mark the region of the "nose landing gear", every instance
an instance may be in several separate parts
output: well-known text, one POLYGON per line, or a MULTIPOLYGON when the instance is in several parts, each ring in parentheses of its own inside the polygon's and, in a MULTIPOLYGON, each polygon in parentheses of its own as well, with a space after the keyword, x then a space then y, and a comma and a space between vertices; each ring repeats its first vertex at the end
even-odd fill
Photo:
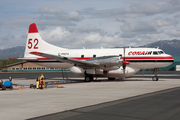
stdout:
POLYGON ((153 73, 156 75, 152 77, 153 82, 154 81, 158 81, 159 78, 158 78, 157 74, 158 68, 154 68, 153 73))

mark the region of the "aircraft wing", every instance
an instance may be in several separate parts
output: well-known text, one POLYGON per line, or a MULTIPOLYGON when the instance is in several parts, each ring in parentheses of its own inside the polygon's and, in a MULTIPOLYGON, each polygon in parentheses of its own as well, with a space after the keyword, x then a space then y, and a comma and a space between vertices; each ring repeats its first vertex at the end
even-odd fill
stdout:
POLYGON ((70 58, 68 57, 58 56, 50 54, 39 52, 30 52, 30 54, 32 54, 48 58, 63 62, 70 63, 70 64, 74 64, 74 66, 78 66, 84 68, 91 68, 98 67, 98 65, 87 61, 83 61, 75 59, 70 58))

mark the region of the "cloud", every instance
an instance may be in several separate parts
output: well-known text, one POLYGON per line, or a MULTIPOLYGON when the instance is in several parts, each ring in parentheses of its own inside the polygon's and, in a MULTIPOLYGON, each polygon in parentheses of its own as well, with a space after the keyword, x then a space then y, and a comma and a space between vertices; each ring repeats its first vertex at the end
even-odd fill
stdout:
POLYGON ((84 26, 79 28, 79 32, 83 32, 87 33, 96 32, 97 33, 101 31, 101 29, 99 29, 95 26, 91 25, 86 25, 84 26))
POLYGON ((102 46, 108 48, 113 47, 119 44, 120 44, 119 41, 119 39, 120 41, 119 36, 115 36, 114 34, 114 36, 110 36, 106 35, 107 36, 102 36, 101 34, 97 33, 92 33, 90 34, 86 34, 81 40, 81 42, 77 42, 79 43, 76 45, 81 46, 82 46, 82 45, 87 48, 100 48, 100 46, 102 46))
POLYGON ((156 28, 151 25, 147 22, 143 21, 129 21, 127 22, 123 25, 121 27, 122 32, 123 32, 121 36, 122 37, 128 38, 129 36, 129 38, 134 37, 138 35, 145 34, 157 34, 157 32, 156 28))
POLYGON ((3 25, 3 21, 0 20, 0 29, 3 25))
POLYGON ((16 28, 20 29, 24 27, 28 28, 26 27, 28 26, 30 26, 28 25, 38 20, 36 19, 38 18, 33 17, 29 17, 25 16, 27 17, 23 17, 19 16, 21 17, 17 17, 10 19, 9 19, 5 21, 3 21, 2 27, 6 29, 18 29, 16 28))
MULTIPOLYGON (((112 47, 118 44, 119 44, 119 36, 117 35, 112 36, 104 35, 99 34, 101 33, 95 32, 90 32, 91 30, 87 32, 79 32, 79 31, 78 27, 75 31, 71 32, 68 31, 58 26, 54 29, 48 29, 41 31, 40 30, 40 34, 44 40, 54 45, 63 47, 68 48, 82 48, 84 46, 86 48, 100 48, 100 46, 107 47, 112 47)), ((120 42, 123 43, 123 42, 124 41, 120 42)))
POLYGON ((170 36, 175 38, 176 37, 180 37, 180 27, 178 27, 174 29, 169 31, 167 34, 170 36))
POLYGON ((173 17, 176 19, 180 19, 180 14, 178 14, 173 17))
POLYGON ((69 20, 77 21, 81 21, 83 18, 83 17, 79 15, 79 13, 75 11, 70 11, 72 12, 69 12, 68 16, 69 20))
POLYGON ((59 8, 51 8, 47 6, 46 6, 42 8, 40 8, 37 12, 37 13, 44 14, 62 14, 63 12, 63 10, 59 8))
POLYGON ((180 22, 178 20, 174 20, 169 18, 161 19, 163 18, 159 17, 157 18, 153 20, 152 20, 151 24, 155 27, 159 27, 168 26, 173 26, 171 25, 175 26, 180 22))
POLYGON ((63 41, 66 37, 70 35, 70 33, 69 32, 64 30, 60 27, 59 26, 57 27, 56 28, 52 30, 40 31, 40 35, 44 37, 42 38, 44 38, 50 42, 58 42, 63 41))
MULTIPOLYGON (((76 23, 74 22, 77 22, 83 19, 83 18, 79 13, 74 11, 69 13, 69 14, 63 12, 61 9, 57 8, 52 9, 48 7, 44 7, 40 9, 36 12, 36 15, 33 14, 32 16, 19 16, 9 19, 5 20, 7 21, 0 20, 0 26, 1 28, 12 29, 19 29, 23 28, 23 29, 27 29, 28 26, 32 23, 36 23, 38 26, 40 30, 42 30, 46 28, 48 26, 66 26, 64 27, 71 26, 76 26, 76 23), (52 15, 49 15, 50 14, 52 15)), ((26 31, 28 30, 24 30, 26 31)))
POLYGON ((24 35, 8 35, 4 36, 0 36, 0 38, 1 42, 0 40, 1 44, 0 49, 4 49, 13 47, 18 46, 25 46, 26 41, 27 37, 27 35, 23 36, 24 35))
POLYGON ((168 14, 175 13, 179 12, 180 8, 179 0, 175 0, 177 1, 175 3, 174 0, 167 2, 161 2, 155 1, 157 2, 147 2, 132 4, 132 5, 121 8, 116 8, 100 10, 90 8, 88 9, 83 9, 81 12, 82 14, 92 16, 90 17, 99 18, 131 18, 140 17, 151 16, 161 14, 168 14))
POLYGON ((17 4, 17 2, 14 2, 15 5, 9 4, 9 1, 1 5, 3 9, 0 14, 0 31, 1 46, 10 46, 9 43, 14 42, 11 46, 17 45, 17 44, 21 45, 25 43, 20 43, 27 40, 22 36, 27 36, 28 26, 32 23, 36 23, 38 28, 41 33, 44 40, 58 46, 70 48, 82 48, 83 46, 87 48, 99 48, 100 46, 107 47, 121 46, 134 45, 136 46, 145 44, 149 41, 154 41, 162 39, 179 39, 180 37, 179 23, 180 15, 180 5, 179 0, 154 0, 150 1, 146 0, 144 1, 140 0, 134 1, 117 1, 119 0, 113 2, 109 1, 97 1, 91 1, 85 2, 79 1, 75 2, 70 0, 71 1, 39 1, 36 5, 32 2, 27 2, 29 3, 27 7, 24 7, 27 3, 22 1, 17 4), (17 5, 23 6, 21 8, 17 5))
POLYGON ((38 16, 41 21, 43 20, 47 22, 47 23, 52 21, 54 23, 52 24, 59 23, 69 23, 67 24, 62 25, 65 26, 72 26, 72 24, 76 24, 71 22, 78 22, 82 20, 83 19, 83 15, 82 17, 78 12, 74 11, 68 12, 70 13, 62 12, 64 11, 59 8, 53 8, 53 9, 48 7, 44 7, 40 9, 36 12, 39 16, 38 16))

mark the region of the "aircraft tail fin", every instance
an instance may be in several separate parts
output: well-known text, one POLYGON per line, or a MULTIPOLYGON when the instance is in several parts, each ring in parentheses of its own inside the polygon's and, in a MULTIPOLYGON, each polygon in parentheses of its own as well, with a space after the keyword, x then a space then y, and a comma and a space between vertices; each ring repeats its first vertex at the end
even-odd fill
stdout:
POLYGON ((45 52, 47 53, 51 51, 60 50, 66 50, 66 49, 55 46, 48 43, 43 40, 42 39, 38 31, 37 27, 35 23, 32 23, 29 27, 28 35, 26 45, 24 56, 24 58, 35 58, 38 56, 30 54, 30 52, 35 51, 41 52, 45 52))

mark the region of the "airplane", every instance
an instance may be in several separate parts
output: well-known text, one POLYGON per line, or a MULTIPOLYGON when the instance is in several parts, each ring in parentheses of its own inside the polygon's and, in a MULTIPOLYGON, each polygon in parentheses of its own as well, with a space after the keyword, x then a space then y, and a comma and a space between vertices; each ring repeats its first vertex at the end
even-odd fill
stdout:
POLYGON ((155 76, 151 79, 154 81, 158 81, 157 68, 164 67, 168 66, 173 63, 174 59, 171 55, 167 54, 162 50, 157 48, 115 48, 103 49, 105 48, 97 49, 68 49, 56 46, 48 43, 42 39, 38 31, 36 24, 32 23, 29 27, 28 35, 25 49, 24 58, 18 58, 20 59, 35 63, 42 66, 54 68, 65 68, 70 70, 71 72, 83 77, 86 82, 93 81, 95 77, 106 77, 110 80, 114 80, 116 78, 123 78, 131 76, 137 72, 142 69, 150 69, 155 68, 155 76))

